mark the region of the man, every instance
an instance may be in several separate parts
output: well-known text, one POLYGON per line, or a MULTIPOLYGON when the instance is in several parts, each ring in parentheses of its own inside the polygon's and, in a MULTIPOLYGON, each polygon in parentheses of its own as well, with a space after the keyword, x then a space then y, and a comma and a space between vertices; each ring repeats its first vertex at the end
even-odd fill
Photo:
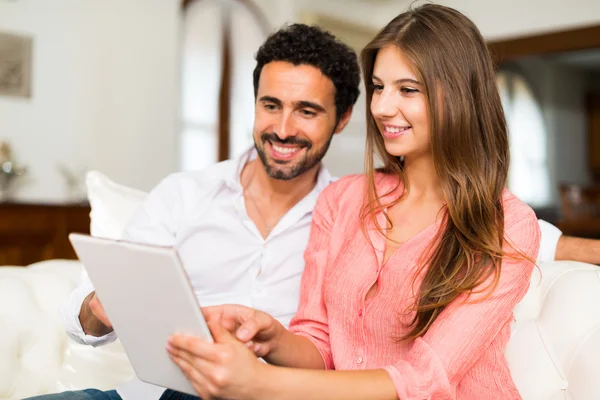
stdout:
MULTIPOLYGON (((359 70, 355 53, 331 35, 313 27, 295 23, 270 36, 257 53, 257 65, 254 72, 255 106, 254 140, 256 148, 237 159, 223 162, 198 172, 171 175, 156 187, 130 221, 124 234, 125 240, 176 247, 187 270, 199 301, 204 306, 227 303, 241 304, 267 311, 287 327, 297 308, 301 273, 304 267, 303 255, 308 239, 312 210, 319 194, 333 179, 320 164, 334 134, 341 132, 348 122, 359 93, 359 70)), ((90 282, 86 282, 73 293, 63 311, 69 335, 78 342, 95 346, 114 341, 116 337, 90 282)), ((136 381, 114 391, 102 392, 94 390, 45 396, 46 400, 61 398, 78 399, 179 399, 180 394, 136 381)), ((545 236, 547 257, 552 258, 561 232, 551 232, 545 236)))
MULTIPOLYGON (((358 96, 360 79, 356 53, 329 34, 307 25, 291 25, 272 35, 257 52, 257 67, 254 72, 255 101, 255 120, 253 134, 256 148, 237 159, 223 162, 198 172, 176 174, 167 178, 156 187, 128 224, 124 236, 125 240, 177 247, 201 305, 237 303, 260 308, 271 313, 287 326, 298 307, 300 279, 304 267, 303 253, 308 241, 312 210, 319 194, 333 179, 320 163, 335 133, 341 132, 350 119, 352 108, 358 96)), ((96 346, 112 341, 116 337, 88 281, 72 294, 63 312, 69 335, 78 342, 96 346)), ((64 393, 44 398, 101 399, 159 399, 164 390, 136 381, 119 388, 118 393, 97 391, 64 393)), ((172 398, 173 392, 166 392, 162 398, 172 398)))

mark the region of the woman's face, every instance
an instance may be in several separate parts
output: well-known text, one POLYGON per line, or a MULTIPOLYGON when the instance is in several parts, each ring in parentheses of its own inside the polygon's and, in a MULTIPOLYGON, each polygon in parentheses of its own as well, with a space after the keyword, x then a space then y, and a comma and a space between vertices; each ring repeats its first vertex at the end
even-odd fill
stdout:
POLYGON ((414 158, 430 155, 430 134, 428 106, 424 83, 419 81, 412 65, 402 51, 395 46, 389 45, 378 51, 373 69, 372 84, 374 89, 370 108, 380 133, 383 137, 386 149, 390 155, 414 158))

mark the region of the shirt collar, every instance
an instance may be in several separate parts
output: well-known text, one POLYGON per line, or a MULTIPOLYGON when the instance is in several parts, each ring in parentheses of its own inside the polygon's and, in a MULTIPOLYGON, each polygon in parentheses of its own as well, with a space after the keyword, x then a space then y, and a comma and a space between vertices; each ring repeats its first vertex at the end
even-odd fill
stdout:
POLYGON ((243 189, 241 183, 241 174, 246 164, 251 161, 257 158, 257 152, 254 146, 252 146, 241 155, 235 159, 231 160, 230 168, 225 175, 224 180, 226 185, 230 188, 234 190, 242 191, 243 189))

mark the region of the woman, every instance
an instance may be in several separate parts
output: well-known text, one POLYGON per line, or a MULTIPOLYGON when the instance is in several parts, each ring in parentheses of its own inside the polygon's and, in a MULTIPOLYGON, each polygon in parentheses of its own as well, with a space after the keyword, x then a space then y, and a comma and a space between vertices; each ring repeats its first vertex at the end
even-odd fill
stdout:
POLYGON ((288 331, 266 313, 238 306, 224 306, 206 310, 216 344, 178 335, 167 348, 202 398, 260 399, 271 398, 302 399, 520 399, 503 355, 509 336, 513 309, 527 291, 539 245, 539 227, 532 210, 505 190, 509 161, 507 132, 490 57, 482 37, 472 22, 454 9, 428 4, 395 17, 361 52, 368 99, 367 174, 347 177, 327 187, 314 210, 299 309, 288 331), (375 152, 384 163, 378 172, 373 168, 375 152), (259 363, 254 354, 264 358, 269 364, 259 363), (225 328, 236 331, 236 339, 225 328))

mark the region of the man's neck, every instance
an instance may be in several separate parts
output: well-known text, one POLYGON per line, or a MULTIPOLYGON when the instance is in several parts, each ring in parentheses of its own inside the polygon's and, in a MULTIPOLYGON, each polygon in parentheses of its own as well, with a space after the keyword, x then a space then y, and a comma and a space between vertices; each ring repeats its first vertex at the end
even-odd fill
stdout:
POLYGON ((241 179, 242 185, 253 194, 253 196, 262 200, 261 202, 284 205, 288 208, 292 207, 313 190, 316 184, 321 164, 319 164, 295 178, 288 180, 275 179, 269 176, 260 158, 258 158, 247 163, 242 172, 241 179))

